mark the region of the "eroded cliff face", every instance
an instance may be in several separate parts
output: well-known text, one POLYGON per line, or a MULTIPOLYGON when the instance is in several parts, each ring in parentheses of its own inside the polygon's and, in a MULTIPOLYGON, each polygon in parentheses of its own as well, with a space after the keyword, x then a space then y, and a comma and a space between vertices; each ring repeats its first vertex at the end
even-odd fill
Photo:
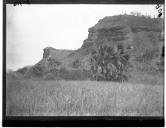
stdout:
POLYGON ((51 55, 51 51, 55 49, 48 47, 47 47, 43 49, 43 58, 46 58, 51 55))
POLYGON ((88 38, 83 41, 83 44, 81 48, 86 48, 94 44, 98 37, 98 35, 97 31, 93 30, 93 28, 89 28, 91 29, 88 29, 89 35, 88 33, 88 38))
POLYGON ((142 56, 146 51, 159 51, 163 45, 163 41, 161 38, 163 27, 162 29, 163 23, 162 19, 158 18, 153 19, 141 16, 140 17, 129 15, 117 15, 119 16, 114 16, 106 17, 98 21, 98 23, 92 27, 88 29, 89 34, 88 35, 87 39, 84 40, 82 46, 76 54, 78 54, 82 57, 80 60, 81 65, 83 65, 83 67, 88 67, 88 59, 89 61, 91 51, 104 44, 106 44, 111 47, 115 47, 119 44, 122 44, 126 50, 130 49, 130 53, 133 58, 142 56))
POLYGON ((59 67, 65 65, 63 64, 66 57, 67 58, 70 53, 72 53, 72 51, 70 50, 61 50, 50 47, 47 47, 43 49, 43 59, 42 57, 41 61, 36 64, 37 66, 41 66, 47 71, 57 68, 57 69, 61 68, 59 67))
POLYGON ((158 18, 154 19, 144 17, 140 17, 128 15, 121 15, 117 16, 106 17, 103 19, 99 20, 97 24, 90 28, 89 27, 88 33, 89 31, 88 37, 86 40, 85 39, 81 48, 86 48, 104 44, 107 44, 111 46, 115 45, 119 43, 123 43, 126 48, 130 45, 131 45, 135 47, 135 52, 143 52, 140 50, 154 47, 158 47, 160 43, 162 43, 160 40, 160 36, 162 32, 163 28, 162 27, 162 20, 158 18))
POLYGON ((88 69, 89 67, 89 60, 91 56, 91 51, 104 44, 107 44, 108 46, 113 47, 117 45, 118 44, 123 44, 124 48, 129 49, 127 48, 132 48, 131 56, 141 56, 145 51, 150 50, 154 51, 156 50, 160 50, 164 43, 162 39, 161 40, 161 35, 163 30, 162 25, 162 19, 158 18, 154 19, 150 18, 133 16, 129 15, 117 15, 119 16, 114 16, 106 17, 98 21, 98 23, 90 28, 88 30, 89 33, 87 39, 83 40, 83 45, 77 50, 73 51, 67 50, 59 50, 51 47, 47 47, 43 49, 43 57, 40 62, 39 62, 33 66, 36 67, 43 67, 41 68, 47 72, 48 72, 51 67, 65 67, 69 69, 81 69, 79 68, 88 69))
POLYGON ((98 23, 90 28, 88 30, 89 33, 87 39, 84 40, 82 45, 80 49, 76 50, 77 51, 68 52, 61 50, 57 50, 53 48, 49 47, 45 48, 44 51, 43 58, 47 58, 48 56, 58 61, 62 62, 62 65, 64 65, 67 67, 72 67, 77 68, 81 67, 87 69, 89 62, 88 62, 90 57, 91 51, 104 44, 106 44, 111 47, 117 46, 119 44, 123 44, 123 45, 125 49, 132 48, 131 55, 135 56, 139 56, 149 49, 151 50, 156 49, 161 49, 161 47, 163 43, 164 42, 160 40, 160 38, 162 31, 162 20, 158 18, 157 19, 153 19, 144 17, 140 17, 128 15, 117 15, 119 16, 114 16, 106 17, 98 21, 98 23))

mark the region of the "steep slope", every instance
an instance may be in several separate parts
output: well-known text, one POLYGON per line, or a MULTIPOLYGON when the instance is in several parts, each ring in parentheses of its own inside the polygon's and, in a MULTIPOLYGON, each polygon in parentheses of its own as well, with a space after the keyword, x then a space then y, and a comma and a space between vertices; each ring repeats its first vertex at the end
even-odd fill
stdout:
POLYGON ((116 46, 118 44, 123 44, 123 45, 126 49, 131 47, 132 46, 133 48, 131 53, 133 57, 138 57, 148 50, 160 50, 163 45, 163 41, 161 38, 161 34, 163 30, 162 26, 162 19, 158 18, 152 19, 154 18, 148 18, 141 16, 141 17, 129 15, 117 15, 119 16, 114 16, 106 17, 103 19, 99 20, 97 24, 92 27, 88 29, 89 35, 88 33, 88 38, 84 40, 82 47, 78 50, 72 56, 72 58, 77 58, 77 62, 82 61, 79 63, 86 65, 87 67, 87 61, 89 57, 90 52, 97 47, 102 46, 100 45, 106 44, 112 47, 116 46))
POLYGON ((98 45, 101 45, 101 41, 103 43, 107 43, 111 45, 119 43, 124 43, 124 46, 129 45, 131 45, 135 46, 136 50, 140 51, 143 48, 150 48, 154 47, 159 46, 161 31, 162 33, 162 20, 158 18, 154 19, 142 17, 133 16, 129 15, 118 15, 120 16, 106 17, 98 22, 97 24, 89 29, 89 34, 87 39, 85 40, 83 45, 82 48, 87 48, 85 47, 93 46, 94 44, 94 42, 97 46, 96 42, 100 43, 98 45))
POLYGON ((66 57, 73 51, 71 50, 64 50, 56 49, 51 47, 47 47, 45 48, 44 49, 43 58, 47 58, 48 56, 58 61, 61 61, 66 57))

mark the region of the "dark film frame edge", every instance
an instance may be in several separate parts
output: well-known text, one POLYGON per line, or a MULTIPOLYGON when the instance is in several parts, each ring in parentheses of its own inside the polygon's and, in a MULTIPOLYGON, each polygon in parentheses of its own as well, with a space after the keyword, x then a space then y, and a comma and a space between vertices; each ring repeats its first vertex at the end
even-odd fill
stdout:
MULTIPOLYGON (((48 117, 28 117, 6 116, 6 87, 5 89, 6 81, 6 4, 14 4, 15 1, 18 1, 16 0, 3 0, 3 51, 3 72, 2 76, 3 78, 2 87, 3 93, 2 91, 3 97, 3 101, 2 99, 3 104, 2 108, 3 112, 2 119, 2 126, 4 127, 8 126, 10 127, 17 126, 46 126, 107 126, 105 127, 112 126, 158 126, 162 127, 165 125, 164 121, 164 117, 104 117, 106 116, 100 117, 84 117, 86 116, 80 117, 53 117, 54 116, 48 117)), ((63 1, 57 0, 58 1, 50 0, 51 1, 43 0, 35 0, 29 4, 164 4, 164 0, 155 1, 147 0, 143 2, 138 0, 129 0, 125 2, 115 0, 113 1, 109 0, 105 1, 97 0, 93 1, 81 0, 76 1, 74 0, 61 0, 63 1)), ((26 4, 25 0, 23 0, 23 4, 26 4)))

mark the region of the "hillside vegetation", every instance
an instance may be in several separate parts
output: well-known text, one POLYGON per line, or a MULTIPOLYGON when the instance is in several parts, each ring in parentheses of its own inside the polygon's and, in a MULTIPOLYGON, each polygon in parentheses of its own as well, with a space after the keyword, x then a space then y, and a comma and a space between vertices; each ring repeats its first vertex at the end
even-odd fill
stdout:
MULTIPOLYGON (((30 68, 26 68, 22 74, 28 77, 34 76, 45 77, 44 75, 50 74, 52 70, 58 70, 65 69, 69 72, 80 71, 86 71, 90 69, 90 62, 92 51, 96 50, 103 45, 107 45, 109 47, 113 48, 120 44, 124 47, 124 49, 129 51, 130 57, 130 70, 134 71, 151 72, 155 73, 158 69, 157 64, 160 60, 161 51, 164 44, 162 35, 161 34, 163 31, 162 25, 163 19, 159 18, 153 18, 141 16, 127 15, 118 15, 114 16, 106 17, 98 21, 98 23, 92 27, 88 29, 89 33, 87 39, 84 40, 82 45, 79 49, 71 51, 72 50, 58 50, 51 47, 44 48, 43 58, 36 64, 30 68)), ((22 72, 22 69, 18 70, 18 71, 22 72)))

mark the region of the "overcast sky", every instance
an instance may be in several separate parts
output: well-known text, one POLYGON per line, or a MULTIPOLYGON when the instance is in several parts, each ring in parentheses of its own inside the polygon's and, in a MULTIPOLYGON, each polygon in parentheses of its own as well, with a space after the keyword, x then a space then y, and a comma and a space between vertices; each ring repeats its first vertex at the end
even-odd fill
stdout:
POLYGON ((42 58, 43 50, 44 48, 50 46, 59 49, 76 49, 80 47, 85 39, 87 38, 88 34, 88 28, 94 26, 98 21, 106 16, 110 16, 127 13, 128 14, 133 11, 141 12, 142 14, 146 14, 154 16, 157 16, 157 10, 155 9, 155 5, 80 5, 39 5, 25 5, 19 6, 7 5, 7 21, 6 19, 7 25, 7 51, 6 55, 7 59, 7 69, 11 69, 15 70, 28 65, 32 65, 38 62, 42 58))

